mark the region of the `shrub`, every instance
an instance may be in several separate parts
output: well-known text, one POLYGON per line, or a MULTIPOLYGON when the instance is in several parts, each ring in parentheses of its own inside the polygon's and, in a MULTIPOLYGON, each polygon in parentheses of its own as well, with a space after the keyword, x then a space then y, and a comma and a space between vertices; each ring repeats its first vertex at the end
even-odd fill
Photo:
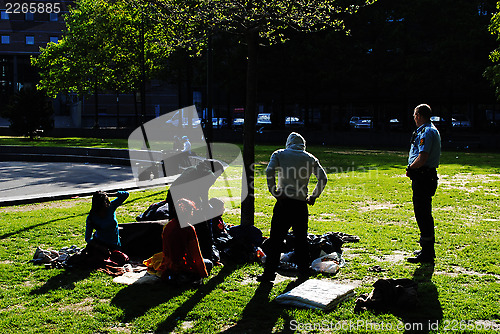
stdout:
POLYGON ((5 111, 1 115, 10 121, 10 128, 20 135, 28 136, 33 140, 39 131, 47 132, 53 128, 53 109, 51 103, 43 92, 30 88, 23 88, 13 96, 5 111))

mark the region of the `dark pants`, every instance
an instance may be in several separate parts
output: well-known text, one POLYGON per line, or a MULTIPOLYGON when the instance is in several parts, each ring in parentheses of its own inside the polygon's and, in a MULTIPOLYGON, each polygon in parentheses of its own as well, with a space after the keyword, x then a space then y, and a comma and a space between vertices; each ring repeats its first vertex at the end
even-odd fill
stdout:
POLYGON ((434 227, 434 221, 432 215, 432 197, 436 192, 438 180, 437 174, 435 169, 428 169, 419 172, 412 176, 413 203, 415 216, 420 232, 420 244, 422 248, 422 255, 434 257, 435 256, 434 247, 435 240, 434 227))
POLYGON ((308 208, 306 202, 292 199, 281 199, 276 202, 273 211, 268 250, 267 250, 264 274, 271 276, 275 274, 279 264, 283 242, 290 228, 292 228, 295 239, 295 256, 300 274, 308 274, 310 264, 307 240, 308 220, 308 208))

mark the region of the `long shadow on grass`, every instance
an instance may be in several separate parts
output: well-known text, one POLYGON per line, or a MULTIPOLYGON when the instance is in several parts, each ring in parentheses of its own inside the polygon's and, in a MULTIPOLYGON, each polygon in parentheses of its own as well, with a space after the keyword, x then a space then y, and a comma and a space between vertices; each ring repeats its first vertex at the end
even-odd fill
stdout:
POLYGON ((421 264, 415 271, 412 279, 418 283, 418 288, 419 304, 417 309, 407 313, 399 314, 404 322, 405 324, 405 333, 427 333, 432 330, 437 328, 437 324, 442 321, 443 315, 442 308, 438 298, 439 294, 437 288, 431 280, 434 270, 434 264, 421 264))
MULTIPOLYGON (((45 225, 59 221, 68 219, 68 217, 62 217, 64 218, 60 218, 49 221, 44 222, 29 226, 23 228, 13 232, 6 233, 2 235, 0 235, 0 240, 6 239, 14 235, 28 231, 45 225)), ((80 216, 84 216, 87 214, 80 214, 82 215, 77 215, 80 216)), ((70 218, 76 217, 78 216, 73 216, 70 218)))
MULTIPOLYGON (((141 194, 142 195, 131 199, 130 197, 127 199, 126 204, 130 204, 135 202, 142 201, 149 198, 154 197, 158 195, 163 193, 165 198, 166 198, 166 196, 167 190, 161 190, 147 195, 141 194)), ((144 204, 146 207, 143 209, 146 210, 148 205, 149 204, 144 204)), ((167 184, 163 185, 166 186, 167 186, 167 184)), ((159 201, 161 200, 156 200, 159 201)))
POLYGON ((75 288, 75 283, 83 280, 89 277, 91 272, 96 270, 90 269, 77 268, 79 269, 65 270, 61 271, 60 273, 48 279, 44 284, 44 285, 33 290, 28 294, 33 295, 38 295, 48 293, 51 291, 60 289, 71 290, 75 288))
MULTIPOLYGON (((186 287, 177 287, 165 284, 158 284, 154 285, 131 285, 119 291, 111 301, 111 304, 116 306, 124 311, 124 322, 128 322, 134 318, 142 316, 149 310, 159 305, 167 302, 171 299, 182 294, 186 291, 186 287)), ((167 319, 158 325, 156 332, 170 332, 176 327, 178 319, 184 319, 189 312, 208 294, 228 276, 234 271, 235 267, 227 265, 223 267, 217 275, 213 277, 206 283, 198 288, 194 294, 171 314, 167 319)))
MULTIPOLYGON (((241 318, 236 325, 223 332, 226 334, 249 333, 253 332, 270 333, 272 332, 279 317, 283 312, 283 308, 269 300, 269 295, 273 287, 273 283, 261 283, 255 292, 251 300, 249 301, 244 310, 241 318)), ((289 320, 284 322, 284 328, 278 330, 281 333, 292 333, 291 329, 287 327, 289 320)), ((293 281, 286 287, 285 291, 289 291, 300 284, 299 282, 293 281)))

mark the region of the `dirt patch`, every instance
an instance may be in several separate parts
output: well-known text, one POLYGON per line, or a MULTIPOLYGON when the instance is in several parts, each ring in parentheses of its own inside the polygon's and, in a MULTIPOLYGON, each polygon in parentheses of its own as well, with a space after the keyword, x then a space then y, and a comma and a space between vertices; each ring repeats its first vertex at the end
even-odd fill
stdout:
POLYGON ((435 210, 444 211, 452 211, 456 210, 456 207, 448 206, 444 207, 440 207, 435 209, 435 210))
POLYGON ((377 210, 389 210, 393 208, 398 207, 398 204, 387 203, 367 202, 357 202, 356 204, 358 205, 359 209, 361 212, 365 212, 377 210))
POLYGON ((109 328, 110 332, 111 331, 123 333, 131 333, 131 329, 128 328, 123 326, 114 326, 109 328))
POLYGON ((335 279, 336 282, 340 284, 345 284, 355 286, 353 287, 358 288, 364 285, 371 285, 379 279, 378 277, 365 276, 362 280, 339 279, 335 279))
POLYGON ((369 257, 379 262, 389 262, 394 264, 403 262, 407 259, 406 258, 410 256, 407 252, 401 251, 395 251, 391 254, 377 256, 371 255, 369 257))
POLYGON ((59 308, 58 310, 61 311, 84 312, 91 312, 93 309, 92 303, 94 299, 90 297, 88 297, 78 303, 64 306, 59 308))
POLYGON ((241 213, 241 209, 239 208, 234 208, 236 209, 227 210, 226 209, 225 214, 236 215, 240 215, 241 213))
POLYGON ((194 328, 195 324, 194 321, 185 321, 180 325, 180 329, 185 330, 186 330, 194 328))
POLYGON ((321 213, 323 214, 319 214, 319 216, 310 216, 310 221, 331 222, 344 222, 344 220, 340 218, 336 217, 336 215, 332 213, 321 213))
POLYGON ((490 276, 494 277, 497 281, 500 281, 500 275, 496 274, 487 273, 483 273, 470 270, 467 269, 462 267, 456 266, 452 266, 453 272, 436 271, 435 274, 438 275, 443 275, 451 277, 457 277, 460 275, 465 275, 481 277, 490 276))
POLYGON ((470 173, 462 173, 451 176, 447 175, 440 175, 440 186, 444 189, 452 189, 464 191, 471 193, 478 192, 478 191, 487 192, 491 195, 498 196, 495 189, 491 189, 487 187, 480 186, 470 186, 470 183, 476 183, 480 182, 482 184, 494 183, 500 181, 500 174, 480 174, 478 175, 470 173))
MULTIPOLYGON (((274 282, 274 284, 276 284, 287 281, 296 279, 296 277, 292 276, 284 276, 277 273, 274 282)), ((253 283, 260 283, 256 281, 257 277, 253 276, 254 277, 248 277, 243 280, 240 284, 243 285, 247 285, 253 283)))

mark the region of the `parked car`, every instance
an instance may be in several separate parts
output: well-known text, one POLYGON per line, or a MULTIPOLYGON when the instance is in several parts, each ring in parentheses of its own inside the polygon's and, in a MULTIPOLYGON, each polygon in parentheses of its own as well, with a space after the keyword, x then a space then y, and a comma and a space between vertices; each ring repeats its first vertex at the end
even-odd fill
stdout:
POLYGON ((176 111, 170 119, 164 123, 169 127, 173 127, 177 128, 180 127, 185 128, 189 127, 189 118, 191 118, 191 128, 196 128, 200 127, 201 123, 201 119, 199 118, 197 113, 194 110, 190 116, 189 110, 185 109, 181 109, 176 111))
POLYGON ((271 118, 271 114, 269 113, 261 113, 257 115, 257 122, 256 124, 257 128, 265 127, 269 127, 272 125, 271 118))
POLYGON ((467 116, 466 116, 462 114, 453 114, 452 117, 452 127, 455 128, 471 128, 471 123, 467 116))
POLYGON ((239 130, 243 128, 244 124, 244 118, 234 118, 232 124, 232 128, 235 130, 239 130))
POLYGON ((354 116, 350 118, 349 124, 352 129, 372 129, 373 127, 373 117, 369 116, 354 116))
POLYGON ((218 129, 223 128, 228 126, 228 123, 227 118, 214 118, 216 117, 212 118, 212 126, 214 129, 218 129))
POLYGON ((285 119, 285 127, 294 128, 299 128, 304 126, 304 121, 300 120, 298 117, 288 116, 285 119))
POLYGON ((437 116, 431 116, 430 121, 439 129, 441 129, 445 127, 446 125, 446 121, 443 117, 437 116))

